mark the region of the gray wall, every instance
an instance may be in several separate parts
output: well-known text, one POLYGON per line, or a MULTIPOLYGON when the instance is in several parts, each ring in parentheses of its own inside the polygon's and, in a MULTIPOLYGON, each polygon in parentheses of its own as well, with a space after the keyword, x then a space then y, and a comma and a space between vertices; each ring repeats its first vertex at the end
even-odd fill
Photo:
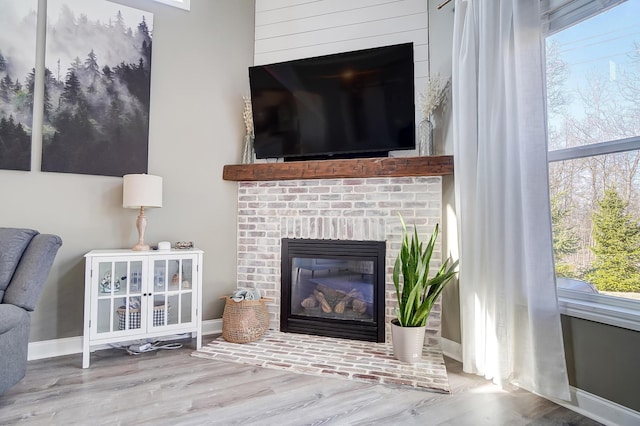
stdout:
MULTIPOLYGON (((640 352, 640 333, 635 331, 570 317, 562 315, 562 325, 570 384, 577 388, 591 393, 640 412, 640 400, 637 387, 640 382, 640 364, 637 357, 640 352)), ((436 7, 442 0, 429 0, 429 25, 430 67, 432 73, 440 73, 444 78, 451 77, 451 53, 453 29, 453 1, 438 11, 436 7)), ((457 283, 448 285, 443 297, 442 337, 461 343, 459 294, 457 283)), ((443 193, 448 247, 444 249, 456 253, 455 213, 446 213, 447 208, 455 212, 453 193, 453 177, 443 182, 443 193)), ((437 123, 434 132, 436 151, 453 154, 450 111, 450 106, 444 110, 443 119, 437 123)))
MULTIPOLYGON (((191 12, 144 0, 121 0, 117 3, 149 11, 154 14, 149 153, 149 173, 164 177, 164 208, 147 210, 148 226, 145 240, 152 243, 162 240, 174 241, 192 241, 204 251, 203 314, 204 320, 222 317, 223 305, 217 298, 235 289, 236 183, 221 180, 223 164, 239 163, 244 126, 242 115, 242 95, 248 93, 247 67, 253 63, 254 0, 191 0, 191 12)), ((1 226, 27 227, 60 235, 64 241, 32 321, 31 342, 82 335, 84 280, 84 254, 92 249, 129 248, 138 240, 135 225, 137 211, 122 208, 121 178, 69 174, 45 173, 39 171, 41 145, 36 134, 32 172, 0 171, 1 226)), ((34 119, 34 133, 38 133, 41 117, 34 119)), ((40 33, 39 40, 41 55, 43 38, 40 33)))
POLYGON ((640 383, 640 363, 637 358, 640 353, 640 332, 562 315, 562 324, 569 379, 570 385, 640 412, 640 397, 638 397, 638 387, 640 383))

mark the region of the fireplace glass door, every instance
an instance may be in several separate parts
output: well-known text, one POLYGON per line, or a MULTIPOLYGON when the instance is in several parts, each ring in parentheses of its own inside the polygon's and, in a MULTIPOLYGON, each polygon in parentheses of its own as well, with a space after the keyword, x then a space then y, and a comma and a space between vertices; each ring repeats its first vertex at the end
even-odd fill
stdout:
POLYGON ((373 322, 374 282, 374 260, 347 260, 316 257, 311 258, 303 257, 294 257, 292 264, 292 286, 291 309, 292 314, 313 317, 331 318, 373 322))

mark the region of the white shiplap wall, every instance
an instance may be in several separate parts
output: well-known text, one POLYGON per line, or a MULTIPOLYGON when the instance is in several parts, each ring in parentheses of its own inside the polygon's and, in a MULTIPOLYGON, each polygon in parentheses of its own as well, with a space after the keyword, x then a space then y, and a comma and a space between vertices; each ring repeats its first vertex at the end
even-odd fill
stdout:
MULTIPOLYGON (((254 65, 259 65, 342 52, 410 42, 414 43, 416 106, 418 110, 420 103, 417 94, 422 92, 426 85, 428 74, 428 27, 427 0, 256 0, 254 65)), ((416 110, 416 124, 423 118, 416 110)))

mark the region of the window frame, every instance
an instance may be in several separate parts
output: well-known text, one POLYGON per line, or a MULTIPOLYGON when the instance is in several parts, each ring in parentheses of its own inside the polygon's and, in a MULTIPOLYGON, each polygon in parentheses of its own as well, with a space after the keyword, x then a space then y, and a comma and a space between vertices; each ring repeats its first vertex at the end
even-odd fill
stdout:
POLYGON ((640 331, 640 301, 605 295, 601 294, 583 293, 578 291, 559 288, 557 290, 560 313, 569 316, 588 320, 636 331, 640 331))
POLYGON ((548 163, 554 162, 584 158, 608 154, 612 154, 640 150, 640 135, 628 138, 602 142, 586 145, 560 149, 551 151, 548 151, 548 163))
MULTIPOLYGON (((561 314, 636 331, 640 331, 640 300, 629 299, 601 294, 584 293, 579 291, 557 288, 558 302, 561 314)), ((547 15, 543 11, 543 25, 546 30, 543 41, 546 46, 546 38, 551 35, 590 17, 604 12, 624 1, 616 0, 609 0, 603 3, 596 0, 540 0, 544 11, 546 5, 547 15), (549 18, 548 11, 550 6, 556 6, 552 11, 559 14, 557 6, 560 2, 559 8, 565 7, 577 10, 581 8, 589 13, 568 13, 563 15, 562 25, 549 28, 549 18)), ((548 163, 632 151, 640 151, 640 135, 628 138, 606 141, 593 144, 548 151, 548 163)))

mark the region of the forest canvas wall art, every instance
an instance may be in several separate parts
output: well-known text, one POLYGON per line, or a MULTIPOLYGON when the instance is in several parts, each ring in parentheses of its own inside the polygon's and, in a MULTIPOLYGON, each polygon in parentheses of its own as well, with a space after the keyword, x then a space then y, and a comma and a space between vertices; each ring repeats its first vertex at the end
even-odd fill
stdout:
POLYGON ((147 172, 153 14, 103 0, 48 0, 47 23, 42 164, 42 171, 114 176, 147 172))
POLYGON ((37 0, 4 0, 0 3, 2 8, 0 14, 0 169, 17 170, 31 170, 31 134, 33 114, 37 21, 37 0))

